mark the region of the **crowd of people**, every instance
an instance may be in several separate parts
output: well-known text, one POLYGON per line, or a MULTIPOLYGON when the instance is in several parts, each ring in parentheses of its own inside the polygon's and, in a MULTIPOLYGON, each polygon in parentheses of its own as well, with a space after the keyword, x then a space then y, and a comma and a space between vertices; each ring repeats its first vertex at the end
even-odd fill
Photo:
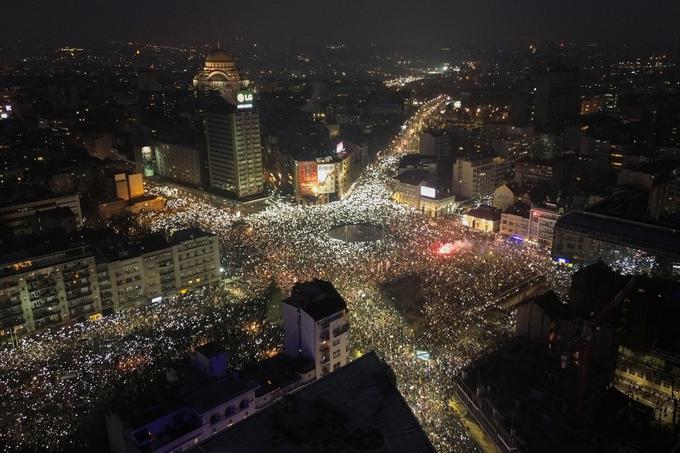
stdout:
POLYGON ((21 448, 63 450, 76 446, 79 430, 95 416, 102 416, 112 398, 124 388, 138 388, 162 368, 163 363, 181 356, 196 345, 215 340, 222 342, 239 364, 276 352, 282 343, 282 330, 267 319, 267 290, 275 285, 285 296, 295 282, 318 278, 330 280, 347 300, 351 319, 350 341, 355 356, 374 349, 394 370, 399 388, 438 451, 468 451, 476 448, 449 408, 451 377, 486 351, 503 342, 512 333, 513 315, 497 308, 498 297, 527 281, 539 279, 545 285, 559 287, 569 280, 568 272, 556 265, 545 252, 527 245, 505 242, 492 235, 468 229, 454 219, 431 219, 392 201, 389 183, 401 155, 412 150, 429 117, 449 101, 441 96, 423 105, 391 145, 354 185, 349 196, 340 201, 318 206, 298 206, 278 199, 263 211, 244 218, 214 198, 172 186, 158 186, 152 190, 168 199, 168 210, 138 215, 132 233, 152 231, 168 232, 195 225, 219 234, 224 275, 239 281, 169 299, 101 320, 44 332, 21 340, 18 349, 0 349, 0 444, 8 450, 21 448), (423 302, 417 325, 405 316, 384 291, 384 285, 405 276, 416 276, 423 302), (377 225, 383 231, 379 238, 348 242, 328 236, 333 227, 355 224, 377 225), (418 356, 416 350, 428 352, 418 356))

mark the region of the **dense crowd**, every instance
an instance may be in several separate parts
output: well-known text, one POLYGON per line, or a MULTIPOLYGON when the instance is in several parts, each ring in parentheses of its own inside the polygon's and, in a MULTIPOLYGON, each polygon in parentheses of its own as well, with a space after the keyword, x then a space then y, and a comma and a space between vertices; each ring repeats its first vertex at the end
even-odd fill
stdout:
POLYGON ((138 308, 95 322, 73 325, 22 339, 19 348, 0 350, 0 442, 5 449, 70 449, 88 420, 103 414, 114 395, 143 386, 166 362, 211 339, 223 342, 237 363, 261 358, 281 347, 281 329, 268 321, 266 293, 276 286, 286 295, 295 282, 316 278, 329 279, 347 299, 351 318, 351 343, 355 356, 374 349, 394 370, 399 387, 438 451, 465 451, 477 449, 448 407, 451 377, 468 363, 505 340, 514 326, 511 314, 498 308, 497 302, 525 282, 539 279, 545 286, 564 287, 569 273, 552 262, 546 253, 532 247, 505 242, 492 235, 467 229, 454 219, 431 219, 392 201, 389 185, 400 155, 416 148, 417 138, 432 114, 443 108, 448 99, 440 97, 424 104, 385 152, 381 153, 343 200, 320 206, 298 206, 277 199, 264 211, 244 218, 214 197, 170 186, 152 188, 169 200, 167 211, 138 215, 132 233, 151 231, 167 232, 196 225, 219 234, 224 274, 239 281, 138 308), (418 282, 420 303, 415 321, 385 293, 385 286, 408 275, 418 282), (348 242, 329 237, 328 232, 335 227, 354 224, 378 225, 383 233, 377 240, 348 242), (425 356, 417 357, 416 350, 427 351, 425 356), (252 322, 260 326, 253 335, 252 322))

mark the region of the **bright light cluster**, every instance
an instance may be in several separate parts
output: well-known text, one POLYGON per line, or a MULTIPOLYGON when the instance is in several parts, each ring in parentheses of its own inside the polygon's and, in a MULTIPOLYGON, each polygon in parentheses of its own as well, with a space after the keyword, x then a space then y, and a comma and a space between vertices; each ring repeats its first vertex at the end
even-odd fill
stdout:
POLYGON ((240 281, 134 310, 93 323, 74 325, 21 340, 20 349, 0 351, 0 402, 2 426, 0 445, 6 444, 8 449, 69 449, 75 436, 88 429, 92 420, 101 417, 116 394, 131 394, 153 379, 162 379, 160 365, 207 341, 218 340, 224 343, 236 363, 260 358, 281 346, 281 330, 267 321, 264 295, 274 282, 286 295, 295 282, 316 278, 329 279, 347 299, 351 318, 350 342, 355 356, 374 349, 396 373, 398 386, 438 451, 469 451, 477 449, 447 405, 451 396, 451 377, 476 358, 505 340, 512 332, 513 316, 497 308, 497 302, 530 280, 542 280, 546 285, 564 289, 570 272, 554 264, 546 254, 528 246, 512 244, 462 226, 458 220, 429 218, 392 201, 388 182, 395 171, 399 156, 417 148, 419 133, 448 99, 442 96, 423 104, 392 144, 366 172, 344 200, 320 206, 298 206, 275 200, 265 211, 246 217, 237 216, 229 205, 213 197, 168 186, 153 189, 169 200, 166 212, 142 214, 128 232, 164 231, 196 225, 219 234, 225 275, 240 281), (347 243, 329 238, 328 231, 342 224, 378 224, 384 232, 380 241, 347 243), (397 302, 390 295, 403 277, 415 283, 416 294, 397 302), (429 352, 429 361, 416 358, 416 350, 429 352), (262 327, 253 331, 253 322, 262 327))

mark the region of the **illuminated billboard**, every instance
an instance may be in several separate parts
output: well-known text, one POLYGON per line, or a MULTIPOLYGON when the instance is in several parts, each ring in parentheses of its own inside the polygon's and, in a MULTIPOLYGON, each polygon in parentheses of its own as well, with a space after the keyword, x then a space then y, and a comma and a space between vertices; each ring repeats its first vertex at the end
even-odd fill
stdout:
POLYGON ((143 146, 141 151, 142 157, 142 163, 144 175, 145 177, 149 177, 154 176, 155 172, 154 170, 155 166, 155 158, 153 150, 150 146, 143 146))
POLYGON ((297 188, 299 196, 314 196, 318 194, 318 188, 317 165, 316 161, 300 161, 296 162, 297 170, 298 187, 297 188))
POLYGON ((335 171, 336 165, 333 163, 329 164, 318 164, 318 192, 322 194, 336 193, 335 182, 335 171))
POLYGON ((253 107, 253 103, 254 97, 252 91, 240 91, 237 95, 237 109, 249 109, 253 107))
POLYGON ((424 186, 420 186, 420 193, 421 197, 432 198, 436 198, 436 190, 433 188, 428 187, 424 186))

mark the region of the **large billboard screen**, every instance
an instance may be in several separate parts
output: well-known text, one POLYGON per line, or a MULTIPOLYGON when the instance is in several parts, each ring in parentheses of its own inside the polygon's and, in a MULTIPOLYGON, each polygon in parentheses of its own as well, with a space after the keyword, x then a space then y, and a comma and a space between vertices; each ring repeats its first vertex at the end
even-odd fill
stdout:
POLYGON ((318 185, 317 164, 315 161, 301 161, 297 162, 298 190, 299 196, 314 196, 319 192, 316 190, 318 185))
POLYGON ((436 190, 433 188, 428 187, 424 186, 420 186, 420 194, 422 197, 431 198, 436 198, 436 190))
POLYGON ((335 193, 336 190, 335 185, 335 172, 336 164, 318 164, 318 181, 319 193, 327 194, 330 193, 335 193))

